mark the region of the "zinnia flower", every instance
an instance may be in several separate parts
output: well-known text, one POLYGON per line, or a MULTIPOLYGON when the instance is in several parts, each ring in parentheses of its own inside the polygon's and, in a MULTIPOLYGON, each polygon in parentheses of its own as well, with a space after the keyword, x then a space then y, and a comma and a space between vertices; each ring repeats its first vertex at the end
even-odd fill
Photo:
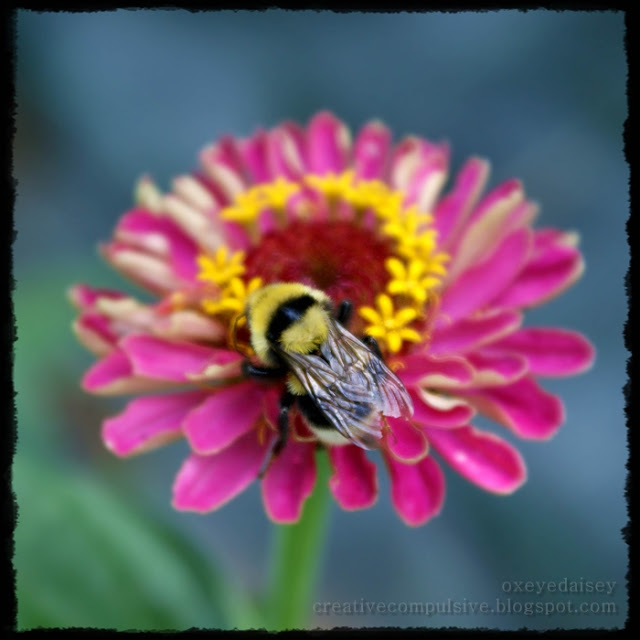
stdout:
MULTIPOLYGON (((519 452, 500 436, 472 426, 474 415, 483 414, 522 439, 548 440, 564 419, 562 401, 539 386, 540 377, 575 374, 586 369, 593 360, 593 347, 579 334, 562 328, 522 327, 523 309, 541 304, 567 289, 584 270, 575 234, 531 226, 538 208, 526 198, 520 181, 509 180, 482 196, 489 169, 485 160, 469 158, 442 197, 448 173, 448 146, 409 136, 393 146, 390 131, 378 121, 364 125, 353 142, 345 125, 328 112, 315 115, 305 129, 290 121, 242 140, 226 137, 202 151, 199 170, 175 179, 171 192, 163 195, 147 177, 139 181, 136 206, 123 215, 102 253, 115 268, 156 297, 148 304, 114 291, 78 285, 70 293, 81 312, 74 326, 80 341, 100 358, 84 375, 83 388, 96 394, 138 394, 120 414, 105 421, 101 436, 117 456, 128 456, 185 437, 192 451, 176 474, 173 503, 179 509, 207 512, 225 504, 255 480, 274 437, 283 382, 265 384, 241 377, 241 364, 249 352, 247 330, 241 318, 248 296, 265 283, 300 282, 325 291, 336 304, 349 299, 356 309, 349 330, 376 338, 387 362, 409 390, 415 409, 411 420, 389 418, 378 451, 371 454, 353 444, 327 447, 332 469, 329 487, 338 503, 347 511, 369 507, 377 500, 377 467, 371 456, 383 462, 391 478, 391 499, 400 517, 409 525, 421 525, 441 510, 445 491, 440 459, 481 488, 500 494, 510 494, 526 480, 525 466, 519 452)), ((266 513, 277 522, 296 522, 316 480, 314 436, 294 411, 288 443, 260 481, 266 513)))

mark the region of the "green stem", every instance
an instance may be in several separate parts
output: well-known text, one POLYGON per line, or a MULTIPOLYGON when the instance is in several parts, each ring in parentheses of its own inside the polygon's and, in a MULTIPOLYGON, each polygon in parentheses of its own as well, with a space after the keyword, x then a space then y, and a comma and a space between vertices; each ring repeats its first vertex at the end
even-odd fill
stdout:
POLYGON ((326 450, 319 450, 316 455, 317 475, 315 490, 304 506, 301 518, 297 523, 290 525, 278 525, 274 533, 272 563, 266 615, 270 630, 299 629, 305 628, 312 613, 312 598, 319 567, 321 561, 328 522, 328 508, 330 501, 328 482, 331 471, 326 450))

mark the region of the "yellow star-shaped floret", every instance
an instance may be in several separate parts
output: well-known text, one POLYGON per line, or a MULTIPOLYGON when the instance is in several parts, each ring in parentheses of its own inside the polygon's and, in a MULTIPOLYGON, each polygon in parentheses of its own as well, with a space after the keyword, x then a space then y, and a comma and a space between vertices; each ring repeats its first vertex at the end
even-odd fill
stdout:
POLYGON ((384 342, 391 353, 397 353, 401 349, 403 341, 418 342, 422 340, 421 334, 414 329, 407 326, 418 317, 418 311, 410 307, 406 307, 395 310, 391 298, 385 294, 379 294, 376 298, 377 309, 367 306, 360 308, 359 312, 368 324, 365 330, 366 334, 380 341, 384 342))
POLYGON ((202 255, 198 256, 197 261, 200 268, 197 278, 200 280, 212 283, 221 287, 225 286, 234 278, 241 276, 245 272, 244 259, 245 255, 243 251, 239 251, 230 255, 226 246, 220 246, 213 256, 207 255, 202 255))
POLYGON ((411 298, 417 303, 421 305, 426 302, 432 289, 438 286, 440 282, 440 278, 430 274, 426 264, 418 259, 413 259, 409 261, 408 265, 397 258, 388 258, 384 265, 393 277, 387 284, 387 291, 393 295, 403 295, 411 298))

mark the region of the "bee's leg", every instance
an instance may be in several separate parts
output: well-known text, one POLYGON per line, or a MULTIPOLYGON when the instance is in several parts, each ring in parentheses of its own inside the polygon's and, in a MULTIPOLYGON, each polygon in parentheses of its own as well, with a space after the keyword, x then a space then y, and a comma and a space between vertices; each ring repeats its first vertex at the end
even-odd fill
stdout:
POLYGON ((273 459, 279 455, 284 447, 287 441, 289 426, 289 412, 295 400, 295 396, 287 390, 280 399, 280 408, 278 420, 278 435, 270 447, 266 457, 258 474, 258 478, 262 479, 273 459))
POLYGON ((270 379, 283 377, 287 372, 284 367, 262 367, 253 364, 247 360, 244 360, 241 366, 242 373, 245 377, 257 379, 270 379))
POLYGON ((380 348, 376 339, 370 336, 364 335, 361 340, 376 356, 382 360, 383 358, 380 348))
POLYGON ((336 314, 336 319, 341 325, 346 326, 351 318, 353 310, 353 305, 351 301, 347 300, 343 300, 338 307, 336 314))

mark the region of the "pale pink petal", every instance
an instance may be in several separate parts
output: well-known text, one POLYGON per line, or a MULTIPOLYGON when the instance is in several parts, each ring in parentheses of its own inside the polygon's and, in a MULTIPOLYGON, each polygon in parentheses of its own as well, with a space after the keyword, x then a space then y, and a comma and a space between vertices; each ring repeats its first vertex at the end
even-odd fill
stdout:
POLYGON ((552 244, 546 235, 540 236, 539 231, 536 235, 532 256, 514 281, 492 301, 494 305, 505 307, 528 307, 538 305, 555 297, 574 283, 582 274, 584 270, 584 261, 578 249, 561 243, 552 244))
POLYGON ((444 503, 445 487, 444 476, 440 467, 430 455, 415 464, 405 464, 394 460, 392 456, 384 456, 392 483, 391 492, 393 505, 404 522, 411 526, 420 526, 439 513, 444 503))
POLYGON ((189 309, 173 311, 165 316, 157 316, 150 327, 151 332, 161 337, 172 340, 187 340, 201 342, 220 342, 224 340, 227 334, 226 328, 219 322, 210 317, 189 309))
POLYGON ((364 180, 384 179, 388 169, 389 155, 392 138, 390 130, 380 122, 375 121, 366 124, 359 132, 354 143, 354 169, 356 178, 364 180))
POLYGON ((441 301, 441 313, 447 316, 454 321, 470 314, 486 305, 509 286, 518 275, 529 255, 531 244, 531 232, 527 229, 520 229, 510 234, 501 242, 497 248, 486 260, 463 273, 451 286, 444 291, 441 301))
POLYGON ((472 391, 459 392, 480 411, 484 414, 498 422, 510 428, 521 437, 529 439, 547 439, 554 435, 564 420, 564 409, 562 403, 558 397, 542 389, 533 379, 523 378, 507 386, 485 388, 472 391))
POLYGON ((479 430, 470 425, 450 430, 429 429, 427 434, 431 444, 450 466, 463 476, 485 490, 501 494, 509 494, 519 488, 526 480, 526 468, 520 453, 511 445, 496 435, 479 430))
POLYGON ((442 321, 436 325, 432 333, 428 351, 434 355, 453 353, 463 353, 491 343, 516 330, 522 324, 522 315, 515 310, 497 309, 490 308, 468 317, 463 317, 454 322, 441 315, 442 321))
POLYGON ((343 123, 329 112, 320 112, 312 118, 308 126, 307 136, 308 146, 308 165, 311 172, 321 175, 328 173, 340 173, 348 166, 351 144, 349 131, 343 123))
POLYGON ((416 353, 405 356, 402 360, 402 368, 397 372, 406 387, 415 386, 437 388, 455 388, 468 385, 473 380, 473 371, 464 358, 457 356, 446 356, 434 357, 425 353, 416 353))
POLYGON ((232 445, 215 455, 206 455, 192 454, 184 462, 175 479, 173 489, 173 505, 176 509, 205 513, 221 507, 240 493, 256 478, 267 452, 268 442, 260 443, 255 431, 251 431, 235 441, 232 445))
POLYGON ((523 357, 516 354, 512 354, 480 352, 475 352, 467 355, 468 362, 471 364, 474 370, 473 381, 474 386, 483 386, 504 385, 512 383, 525 375, 528 371, 527 360, 523 357))
POLYGON ((189 392, 141 397, 131 401, 122 413, 104 421, 102 429, 102 437, 105 444, 112 452, 119 456, 129 456, 162 445, 182 435, 181 426, 186 415, 195 407, 207 398, 208 392, 203 390, 189 392))
POLYGON ((449 150, 447 144, 438 146, 429 144, 428 150, 423 152, 423 156, 410 178, 405 192, 405 203, 414 204, 422 211, 431 212, 446 181, 448 169, 449 150))
POLYGON ((432 427, 445 428, 455 428, 467 424, 475 414, 475 409, 464 400, 454 397, 443 396, 424 390, 411 390, 414 407, 413 422, 422 428, 432 427))
POLYGON ((434 212, 434 225, 438 233, 440 246, 445 249, 454 241, 458 232, 471 212, 484 188, 489 174, 489 163, 479 158, 470 158, 457 175, 453 187, 438 203, 434 212))
POLYGON ((401 461, 413 463, 425 457, 428 452, 428 444, 423 432, 407 420, 395 418, 386 418, 390 426, 390 430, 384 432, 384 445, 387 451, 395 458, 401 461))
POLYGON ((296 123, 290 122, 284 122, 269 132, 267 141, 270 167, 274 174, 292 180, 299 180, 306 171, 306 145, 304 129, 296 123))
POLYGON ((579 374, 592 366, 595 356, 595 350, 589 341, 580 334, 571 330, 551 328, 523 328, 488 346, 491 351, 508 352, 514 352, 526 358, 530 372, 535 375, 548 376, 558 376, 579 374))
POLYGON ((254 135, 240 142, 240 153, 253 183, 261 183, 270 181, 275 177, 272 172, 269 166, 267 140, 267 133, 263 130, 258 130, 254 135))
POLYGON ((187 342, 168 341, 154 336, 144 335, 131 335, 123 338, 120 345, 130 361, 134 373, 148 378, 169 380, 177 382, 186 382, 207 375, 211 378, 229 377, 240 372, 238 368, 241 356, 233 351, 208 347, 187 342))
POLYGON ((329 454, 334 472, 329 481, 330 488, 335 498, 343 509, 352 510, 367 508, 373 505, 377 498, 378 489, 376 471, 376 465, 367 458, 365 452, 362 448, 352 445, 329 447, 329 454))
POLYGON ((311 495, 316 481, 315 444, 311 443, 289 440, 281 453, 271 462, 267 472, 261 484, 262 496, 267 515, 274 521, 280 523, 292 523, 299 520, 305 500, 311 495))
POLYGON ((254 427, 263 411, 262 401, 265 391, 252 381, 242 383, 231 385, 212 390, 207 399, 191 411, 184 422, 184 433, 194 451, 201 454, 214 454, 228 446, 239 437, 243 435, 254 427))
POLYGON ((174 274, 179 278, 186 281, 194 281, 198 271, 198 266, 196 260, 199 250, 197 245, 173 220, 166 216, 159 216, 143 209, 133 209, 125 214, 120 220, 115 232, 116 240, 126 243, 136 248, 157 256, 166 258, 174 274))

